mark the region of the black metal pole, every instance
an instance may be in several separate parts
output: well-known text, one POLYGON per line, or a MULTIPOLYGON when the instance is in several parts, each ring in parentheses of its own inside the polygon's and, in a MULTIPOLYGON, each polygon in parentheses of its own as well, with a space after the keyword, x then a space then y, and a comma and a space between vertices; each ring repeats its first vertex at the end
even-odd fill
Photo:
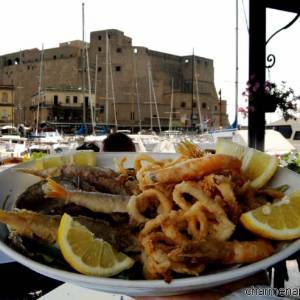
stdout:
POLYGON ((263 101, 263 92, 265 80, 265 63, 266 51, 265 47, 266 37, 266 9, 264 1, 258 0, 250 0, 249 5, 249 80, 257 82, 260 85, 257 91, 249 100, 248 132, 248 146, 264 151, 265 120, 265 115, 263 101))

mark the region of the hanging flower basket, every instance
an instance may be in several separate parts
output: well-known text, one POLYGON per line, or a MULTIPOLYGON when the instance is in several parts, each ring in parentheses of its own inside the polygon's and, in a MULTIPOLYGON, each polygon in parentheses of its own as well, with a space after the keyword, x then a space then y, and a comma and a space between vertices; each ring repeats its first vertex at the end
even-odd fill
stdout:
MULTIPOLYGON (((263 96, 259 96, 263 99, 263 107, 265 112, 274 112, 277 110, 280 112, 285 120, 294 119, 296 118, 295 113, 297 110, 297 103, 300 99, 300 97, 295 95, 293 88, 287 88, 285 82, 281 82, 280 89, 277 84, 269 81, 266 81, 264 85, 263 96)), ((243 92, 243 96, 247 97, 247 102, 249 99, 249 97, 256 97, 258 91, 261 85, 253 78, 247 84, 247 89, 243 92)), ((239 111, 245 116, 250 112, 248 107, 244 109, 242 107, 239 111)))

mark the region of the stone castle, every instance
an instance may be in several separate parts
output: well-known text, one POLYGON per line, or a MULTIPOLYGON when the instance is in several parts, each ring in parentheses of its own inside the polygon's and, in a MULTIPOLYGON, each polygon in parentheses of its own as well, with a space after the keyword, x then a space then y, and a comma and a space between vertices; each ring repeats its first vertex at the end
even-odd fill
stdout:
POLYGON ((75 41, 62 43, 56 48, 41 50, 34 48, 0 56, 0 122, 4 123, 12 121, 7 119, 8 114, 2 111, 8 107, 12 114, 14 124, 24 123, 33 125, 39 112, 39 122, 46 122, 58 124, 83 121, 90 122, 91 118, 90 103, 94 108, 93 112, 96 123, 108 123, 114 126, 116 122, 124 127, 136 127, 140 124, 145 127, 169 126, 171 99, 173 108, 172 118, 174 127, 191 126, 198 126, 200 121, 211 129, 229 125, 226 109, 226 101, 218 99, 214 83, 214 69, 212 60, 194 55, 180 56, 154 51, 144 47, 133 46, 131 38, 124 35, 122 31, 110 29, 90 33, 90 41, 87 45, 81 41, 75 41), (7 86, 12 87, 12 103, 7 107, 3 101, 7 96, 7 86), (1 87, 6 87, 2 92, 1 87))

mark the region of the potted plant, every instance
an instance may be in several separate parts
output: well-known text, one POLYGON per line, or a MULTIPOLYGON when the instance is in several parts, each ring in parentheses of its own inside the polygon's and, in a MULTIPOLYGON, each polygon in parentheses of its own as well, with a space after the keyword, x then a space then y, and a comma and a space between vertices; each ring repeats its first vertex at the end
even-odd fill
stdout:
MULTIPOLYGON (((282 81, 280 86, 273 82, 267 81, 264 84, 261 98, 263 99, 263 106, 265 112, 274 112, 278 109, 286 121, 292 118, 296 119, 295 113, 297 110, 297 103, 300 99, 300 97, 295 95, 294 89, 286 86, 286 82, 282 81)), ((247 100, 249 104, 249 98, 257 97, 260 86, 258 82, 253 79, 247 82, 247 87, 242 95, 246 97, 246 102, 247 100)), ((239 112, 240 112, 245 116, 247 116, 250 110, 255 108, 249 106, 245 108, 239 108, 239 112)))

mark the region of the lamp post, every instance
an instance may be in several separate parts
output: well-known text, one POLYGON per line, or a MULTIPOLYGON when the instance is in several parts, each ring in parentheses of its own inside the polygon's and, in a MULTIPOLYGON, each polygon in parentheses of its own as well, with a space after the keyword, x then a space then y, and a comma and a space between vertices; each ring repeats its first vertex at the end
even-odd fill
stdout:
POLYGON ((222 92, 220 88, 219 93, 219 127, 223 126, 222 125, 222 92))

